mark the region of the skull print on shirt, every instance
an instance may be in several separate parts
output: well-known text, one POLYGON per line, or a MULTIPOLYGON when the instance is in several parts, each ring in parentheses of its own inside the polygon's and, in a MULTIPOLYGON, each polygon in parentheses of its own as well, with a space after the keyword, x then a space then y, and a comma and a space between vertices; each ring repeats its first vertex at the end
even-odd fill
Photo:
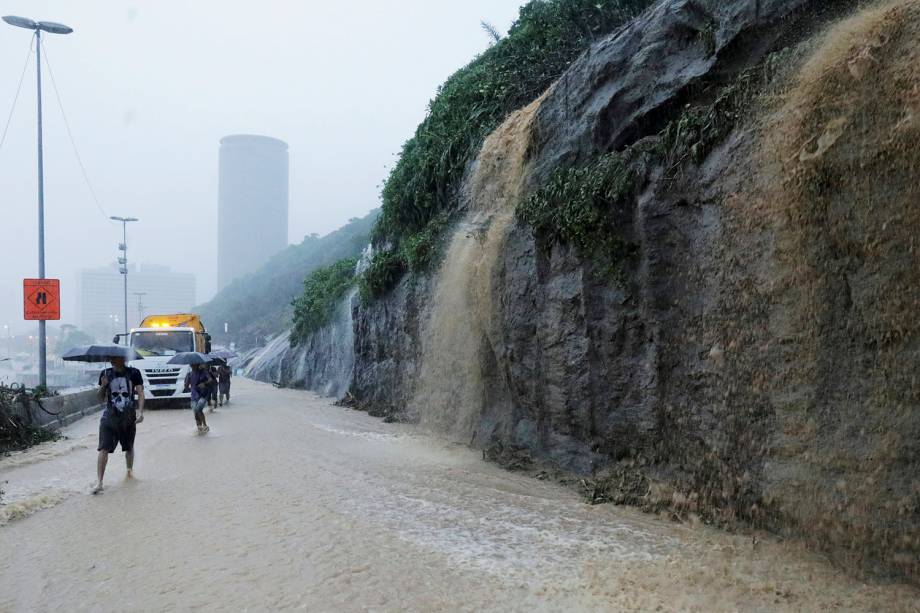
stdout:
POLYGON ((114 378, 109 384, 109 406, 114 408, 121 413, 133 407, 133 396, 128 379, 124 376, 119 376, 114 378))

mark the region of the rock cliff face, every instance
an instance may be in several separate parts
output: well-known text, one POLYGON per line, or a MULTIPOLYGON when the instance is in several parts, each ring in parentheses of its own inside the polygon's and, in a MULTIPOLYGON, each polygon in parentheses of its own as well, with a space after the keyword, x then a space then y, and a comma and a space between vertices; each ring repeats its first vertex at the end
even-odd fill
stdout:
POLYGON ((263 349, 249 358, 244 372, 246 376, 260 381, 276 383, 286 386, 311 390, 326 396, 341 397, 348 391, 352 381, 355 355, 355 339, 351 313, 356 292, 351 292, 338 308, 337 316, 330 324, 315 332, 303 344, 292 346, 287 333, 279 335, 263 349))
MULTIPOLYGON (((808 61, 759 117, 740 123, 703 161, 678 168, 651 163, 621 232, 638 249, 621 284, 609 284, 565 246, 539 244, 528 228, 512 224, 503 231, 496 261, 486 272, 473 260, 469 279, 450 278, 475 302, 438 303, 436 287, 456 264, 455 242, 489 234, 499 215, 476 200, 502 198, 473 185, 486 156, 497 156, 487 142, 463 196, 468 215, 440 271, 441 280, 406 280, 390 298, 356 311, 357 353, 355 392, 376 410, 425 421, 425 413, 477 412, 467 435, 477 444, 521 448, 574 472, 606 474, 640 486, 611 495, 646 505, 667 504, 809 536, 851 562, 917 577, 920 498, 915 353, 916 266, 914 248, 917 170, 905 141, 916 134, 916 69, 908 68, 918 3, 905 2, 851 19, 822 38, 802 42, 849 3, 663 1, 629 26, 590 49, 539 103, 527 128, 514 137, 526 140, 526 159, 490 178, 492 186, 512 174, 522 195, 538 187, 557 168, 652 139, 688 104, 761 62, 768 53, 793 44, 808 61), (480 393, 472 408, 466 394, 420 397, 426 360, 473 363, 480 393), (490 287, 485 313, 465 329, 476 347, 425 354, 430 319, 483 310, 482 281, 490 287), (872 91, 891 95, 887 118, 869 118, 872 91)), ((455 366, 455 377, 471 376, 455 366)))
POLYGON ((361 404, 377 414, 421 422, 484 448, 514 449, 596 480, 595 497, 756 525, 805 538, 851 566, 920 580, 920 317, 920 262, 918 258, 920 167, 920 0, 900 0, 862 9, 863 3, 839 0, 663 0, 627 27, 592 46, 541 99, 512 117, 485 144, 459 199, 465 217, 453 235, 441 268, 428 278, 407 278, 386 299, 353 307, 354 365, 351 389, 361 404), (625 149, 658 153, 632 157, 639 182, 619 225, 620 238, 635 248, 616 284, 567 246, 548 243, 513 218, 513 207, 559 168, 625 149), (781 75, 761 90, 745 116, 718 117, 692 129, 711 135, 715 119, 731 125, 705 149, 677 157, 663 150, 661 131, 692 105, 707 105, 728 85, 767 68, 781 75))

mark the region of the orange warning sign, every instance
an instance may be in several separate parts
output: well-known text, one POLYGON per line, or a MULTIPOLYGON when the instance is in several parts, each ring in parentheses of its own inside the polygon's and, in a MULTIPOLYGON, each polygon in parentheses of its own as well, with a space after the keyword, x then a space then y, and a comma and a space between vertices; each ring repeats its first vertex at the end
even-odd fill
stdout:
POLYGON ((23 284, 24 308, 24 320, 60 320, 60 279, 24 279, 23 284))

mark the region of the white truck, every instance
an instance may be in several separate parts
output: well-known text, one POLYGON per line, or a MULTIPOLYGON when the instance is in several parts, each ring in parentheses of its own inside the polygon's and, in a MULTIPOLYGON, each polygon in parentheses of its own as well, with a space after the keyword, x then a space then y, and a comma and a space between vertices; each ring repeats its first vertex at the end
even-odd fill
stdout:
MULTIPOLYGON (((132 347, 144 358, 129 363, 142 373, 146 399, 153 402, 188 399, 191 394, 184 389, 185 379, 189 371, 189 366, 168 364, 169 360, 178 353, 193 351, 204 353, 211 353, 211 338, 198 316, 194 314, 170 314, 168 315, 152 315, 144 318, 139 327, 131 329, 125 340, 127 345, 132 347)), ((114 342, 118 343, 126 336, 122 334, 115 337, 114 342)))

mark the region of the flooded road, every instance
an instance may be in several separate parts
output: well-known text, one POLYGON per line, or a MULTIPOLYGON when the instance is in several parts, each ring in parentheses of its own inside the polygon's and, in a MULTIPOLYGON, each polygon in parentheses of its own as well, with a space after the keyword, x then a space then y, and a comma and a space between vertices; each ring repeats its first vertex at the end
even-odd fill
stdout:
POLYGON ((705 611, 920 610, 920 592, 900 585, 867 585, 841 573, 797 547, 764 541, 752 548, 751 536, 733 536, 706 528, 674 524, 624 508, 584 505, 576 494, 558 486, 507 472, 483 462, 477 452, 423 434, 409 426, 385 423, 305 393, 236 380, 232 405, 209 417, 212 433, 198 437, 190 411, 151 411, 138 431, 135 481, 125 481, 121 453, 111 457, 104 495, 87 495, 93 479, 97 415, 68 428, 69 439, 0 459, 0 487, 5 491, 0 520, 0 611, 83 610, 306 610, 313 611, 462 610, 692 610, 705 611))

